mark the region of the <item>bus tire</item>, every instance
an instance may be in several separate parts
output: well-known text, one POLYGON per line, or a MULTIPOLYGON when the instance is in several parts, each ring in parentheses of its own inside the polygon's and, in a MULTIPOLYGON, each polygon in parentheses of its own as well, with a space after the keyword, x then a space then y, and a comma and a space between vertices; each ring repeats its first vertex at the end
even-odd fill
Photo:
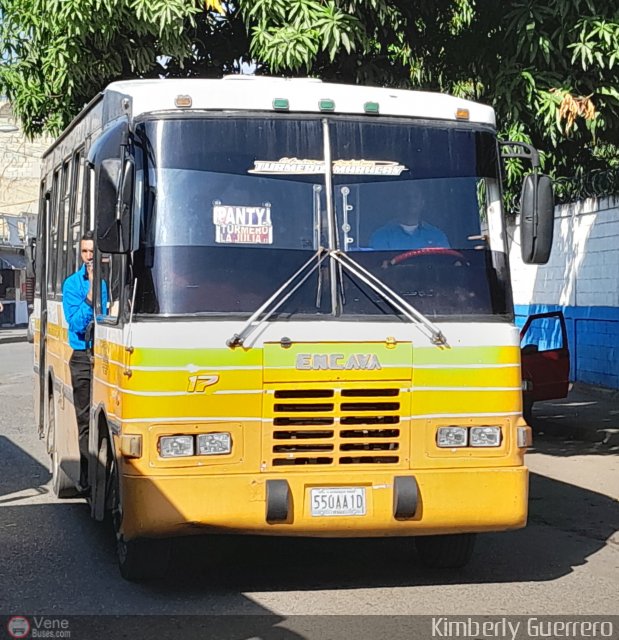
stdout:
POLYGON ((108 496, 108 480, 110 472, 111 457, 108 439, 105 437, 100 438, 95 475, 95 482, 91 494, 91 515, 96 521, 100 521, 104 520, 106 507, 108 496))
POLYGON ((171 539, 159 539, 139 538, 126 540, 122 532, 122 522, 123 516, 120 495, 120 480, 117 465, 112 464, 110 488, 112 493, 111 499, 112 507, 112 522, 116 538, 116 544, 118 564, 121 576, 128 581, 137 582, 152 580, 164 577, 167 571, 170 559, 172 543, 171 539))
POLYGON ((123 578, 132 582, 146 581, 164 577, 169 564, 171 545, 171 539, 135 539, 126 541, 122 535, 117 535, 117 553, 120 572, 123 578))
POLYGON ((524 396, 523 399, 523 417, 526 423, 533 429, 534 424, 533 415, 533 401, 530 397, 524 396))
POLYGON ((427 567, 434 568, 460 568, 466 565, 469 561, 473 552, 475 541, 475 534, 468 533, 466 534, 457 534, 426 536, 415 537, 415 545, 418 557, 421 563, 427 567))
POLYGON ((50 457, 50 463, 52 479, 52 489, 57 498, 62 499, 73 498, 77 496, 78 492, 77 488, 71 479, 62 467, 62 459, 57 451, 56 442, 56 419, 53 394, 50 394, 48 404, 48 438, 50 457))

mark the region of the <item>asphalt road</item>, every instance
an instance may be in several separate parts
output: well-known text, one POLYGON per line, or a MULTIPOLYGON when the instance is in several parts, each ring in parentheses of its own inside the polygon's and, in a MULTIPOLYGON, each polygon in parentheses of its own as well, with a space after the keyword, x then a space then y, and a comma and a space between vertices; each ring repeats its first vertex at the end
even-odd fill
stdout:
MULTIPOLYGON (((619 453, 589 444, 565 444, 557 439, 541 439, 527 459, 532 471, 529 526, 519 531, 480 536, 473 560, 463 571, 449 572, 421 568, 405 540, 291 540, 244 538, 193 539, 183 541, 175 551, 173 567, 167 579, 143 585, 127 583, 118 574, 112 533, 107 526, 91 521, 84 501, 57 501, 51 493, 45 445, 37 439, 32 410, 32 346, 25 344, 0 344, 0 545, 2 564, 0 575, 0 614, 63 615, 88 614, 176 615, 199 614, 262 614, 269 629, 287 616, 325 614, 541 615, 546 614, 619 614, 619 453)), ((252 629, 238 636, 267 636, 252 629)), ((308 637, 312 634, 298 632, 289 637, 308 637)))

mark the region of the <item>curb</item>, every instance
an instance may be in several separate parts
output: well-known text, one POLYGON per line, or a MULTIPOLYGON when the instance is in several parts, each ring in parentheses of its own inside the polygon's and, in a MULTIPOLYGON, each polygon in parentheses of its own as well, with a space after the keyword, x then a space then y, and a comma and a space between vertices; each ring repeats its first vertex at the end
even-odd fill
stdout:
POLYGON ((575 392, 584 394, 611 402, 619 401, 619 389, 608 388, 599 386, 591 385, 585 383, 575 382, 572 386, 572 390, 575 392))
POLYGON ((27 336, 23 335, 25 336, 8 336, 4 337, 0 336, 0 344, 15 343, 23 342, 27 342, 27 336))
POLYGON ((612 447, 619 446, 619 429, 611 428, 588 428, 583 426, 560 423, 533 418, 532 428, 534 433, 534 438, 537 436, 545 436, 558 437, 564 440, 574 440, 587 442, 598 443, 604 446, 612 447))

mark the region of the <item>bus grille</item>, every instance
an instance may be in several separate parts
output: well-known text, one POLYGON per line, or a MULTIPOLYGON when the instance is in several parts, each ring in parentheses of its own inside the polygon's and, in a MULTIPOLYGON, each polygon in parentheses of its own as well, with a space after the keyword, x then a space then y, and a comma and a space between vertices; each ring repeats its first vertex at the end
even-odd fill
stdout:
POLYGON ((269 446, 271 468, 313 465, 334 465, 381 464, 392 465, 400 463, 402 443, 400 421, 400 390, 396 388, 340 389, 277 390, 272 393, 272 423, 265 426, 270 430, 269 446))

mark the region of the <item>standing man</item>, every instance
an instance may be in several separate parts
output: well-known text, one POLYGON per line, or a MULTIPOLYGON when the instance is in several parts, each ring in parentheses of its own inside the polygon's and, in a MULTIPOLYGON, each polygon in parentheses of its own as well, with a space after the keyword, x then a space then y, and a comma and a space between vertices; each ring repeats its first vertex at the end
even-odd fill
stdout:
POLYGON ((83 264, 77 272, 66 278, 63 284, 63 309, 65 318, 68 324, 68 339, 73 352, 69 362, 73 392, 73 398, 77 421, 80 457, 80 480, 78 489, 85 494, 89 492, 88 471, 88 450, 92 368, 85 334, 87 327, 94 317, 93 306, 93 281, 94 237, 92 231, 87 231, 80 240, 80 254, 83 264))

